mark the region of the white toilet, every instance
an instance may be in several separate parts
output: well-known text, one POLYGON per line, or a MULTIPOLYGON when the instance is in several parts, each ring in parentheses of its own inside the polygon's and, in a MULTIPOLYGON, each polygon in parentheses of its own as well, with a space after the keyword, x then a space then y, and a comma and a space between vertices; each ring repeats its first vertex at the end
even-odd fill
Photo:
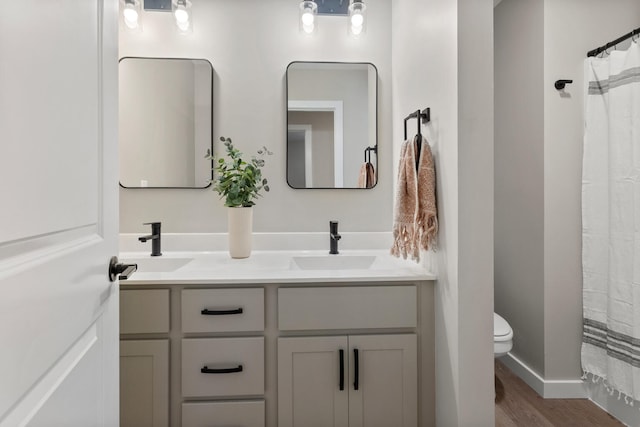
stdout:
POLYGON ((511 350, 512 346, 513 330, 504 318, 494 312, 494 357, 497 358, 506 355, 511 350))

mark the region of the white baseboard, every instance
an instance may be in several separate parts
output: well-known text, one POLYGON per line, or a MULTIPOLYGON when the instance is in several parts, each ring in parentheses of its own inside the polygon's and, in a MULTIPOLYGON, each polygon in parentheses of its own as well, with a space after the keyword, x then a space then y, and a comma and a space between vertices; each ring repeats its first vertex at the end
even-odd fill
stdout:
POLYGON ((569 380, 545 380, 522 361, 510 353, 499 359, 519 377, 545 399, 555 399, 562 398, 566 399, 579 398, 589 398, 586 384, 581 379, 569 380))

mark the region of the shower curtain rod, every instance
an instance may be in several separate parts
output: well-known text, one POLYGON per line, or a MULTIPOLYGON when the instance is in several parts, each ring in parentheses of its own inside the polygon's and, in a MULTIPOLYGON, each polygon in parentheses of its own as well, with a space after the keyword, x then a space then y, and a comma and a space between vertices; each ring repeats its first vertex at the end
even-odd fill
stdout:
POLYGON ((618 44, 628 39, 640 34, 640 27, 639 27, 613 41, 606 44, 600 47, 590 51, 587 53, 587 57, 591 57, 596 56, 601 53, 612 47, 614 47, 618 44))

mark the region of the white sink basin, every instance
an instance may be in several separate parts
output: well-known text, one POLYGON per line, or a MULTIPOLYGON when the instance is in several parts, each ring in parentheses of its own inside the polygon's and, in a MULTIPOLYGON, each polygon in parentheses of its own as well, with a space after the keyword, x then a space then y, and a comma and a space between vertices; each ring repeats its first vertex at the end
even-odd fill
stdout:
POLYGON ((366 269, 370 269, 377 256, 369 255, 364 255, 360 256, 352 255, 322 255, 320 256, 298 256, 292 257, 291 265, 291 269, 310 270, 343 270, 366 269))
POLYGON ((129 258, 121 260, 122 263, 130 264, 134 263, 138 265, 137 271, 142 273, 149 272, 173 272, 184 266, 193 260, 193 258, 167 258, 160 256, 159 257, 137 258, 129 258))

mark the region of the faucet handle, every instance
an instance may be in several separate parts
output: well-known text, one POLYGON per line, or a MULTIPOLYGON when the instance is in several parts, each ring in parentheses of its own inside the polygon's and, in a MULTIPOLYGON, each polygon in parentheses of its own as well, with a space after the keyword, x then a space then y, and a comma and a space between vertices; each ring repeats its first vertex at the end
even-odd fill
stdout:
POLYGON ((159 234, 160 232, 161 226, 161 222, 149 222, 147 223, 143 223, 143 225, 150 225, 151 227, 151 232, 154 234, 159 234))

